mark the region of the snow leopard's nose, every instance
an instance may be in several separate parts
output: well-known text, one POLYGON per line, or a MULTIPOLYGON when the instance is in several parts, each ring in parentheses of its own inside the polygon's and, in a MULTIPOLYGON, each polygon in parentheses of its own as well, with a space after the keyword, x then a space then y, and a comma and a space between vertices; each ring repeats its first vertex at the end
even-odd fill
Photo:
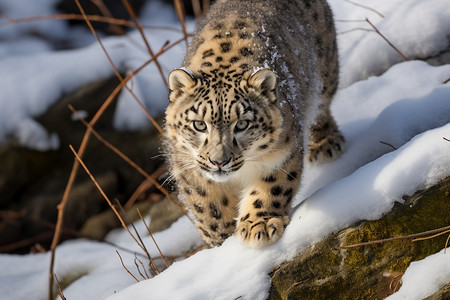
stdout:
POLYGON ((209 161, 219 169, 223 168, 226 165, 231 161, 231 158, 226 159, 228 160, 223 160, 219 162, 217 161, 211 160, 211 158, 209 158, 209 161))

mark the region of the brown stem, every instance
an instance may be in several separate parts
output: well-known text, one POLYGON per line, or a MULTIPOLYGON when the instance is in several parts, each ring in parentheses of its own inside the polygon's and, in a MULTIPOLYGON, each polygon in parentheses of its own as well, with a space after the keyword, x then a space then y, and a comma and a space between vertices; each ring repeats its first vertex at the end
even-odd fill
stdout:
POLYGON ((395 50, 405 61, 409 61, 409 59, 397 48, 377 29, 369 20, 370 19, 366 18, 366 21, 375 31, 377 33, 395 50))

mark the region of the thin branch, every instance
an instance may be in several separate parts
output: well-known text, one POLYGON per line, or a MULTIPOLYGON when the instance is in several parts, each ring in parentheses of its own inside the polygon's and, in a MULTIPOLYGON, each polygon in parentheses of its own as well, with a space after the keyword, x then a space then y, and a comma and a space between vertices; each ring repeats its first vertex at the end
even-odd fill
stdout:
MULTIPOLYGON (((144 280, 147 279, 142 273, 140 269, 141 269, 141 268, 138 264, 138 260, 136 256, 135 255, 134 263, 139 274, 144 280)), ((145 271, 145 267, 143 267, 143 268, 145 271)), ((142 267, 143 265, 141 261, 142 267)))
POLYGON ((135 256, 134 262, 137 269, 139 273, 144 280, 150 278, 142 261, 135 256), (140 270, 142 266, 143 271, 144 269, 145 277, 140 270), (140 263, 141 266, 139 266, 140 263), (139 261, 139 264, 138 263, 139 261))
POLYGON ((139 240, 138 244, 145 253, 154 269, 155 273, 158 274, 160 273, 152 258, 145 245, 139 233, 133 223, 129 220, 128 216, 123 208, 118 201, 117 199, 116 201, 118 205, 121 210, 122 214, 124 215, 128 222, 132 227, 136 235, 139 240))
POLYGON ((145 226, 149 235, 152 239, 155 245, 156 246, 161 258, 162 258, 167 268, 169 265, 166 260, 159 247, 150 230, 148 225, 146 223, 138 207, 137 210, 139 216, 141 220, 145 226))
POLYGON ((397 48, 377 29, 369 20, 370 19, 366 18, 366 21, 375 31, 377 33, 395 50, 405 61, 409 61, 409 59, 397 48))
POLYGON ((357 31, 376 32, 375 31, 370 29, 364 28, 353 28, 345 31, 339 32, 338 31, 337 35, 341 35, 357 31))
POLYGON ((343 0, 353 5, 369 10, 377 14, 382 18, 384 18, 384 15, 379 12, 376 10, 370 7, 357 3, 354 2, 349 0, 343 0))
POLYGON ((188 39, 187 38, 188 36, 186 28, 185 17, 185 13, 183 3, 181 0, 174 0, 174 4, 175 8, 182 30, 186 44, 187 47, 188 43, 188 39))
MULTIPOLYGON (((20 18, 10 18, 5 15, 2 15, 8 20, 6 21, 0 22, 0 27, 5 26, 11 25, 19 23, 24 23, 37 21, 56 20, 77 20, 82 21, 86 18, 91 21, 96 22, 135 28, 136 26, 134 23, 127 20, 115 18, 108 17, 99 15, 86 15, 84 16, 80 14, 56 14, 52 15, 44 16, 39 16, 20 18)), ((177 28, 168 26, 155 26, 143 25, 142 27, 146 29, 164 30, 177 32, 181 32, 181 30, 177 28)))
POLYGON ((383 141, 379 141, 380 143, 386 145, 390 147, 394 150, 397 150, 397 148, 391 144, 383 141))
POLYGON ((446 84, 446 83, 450 82, 450 78, 446 79, 445 82, 444 80, 442 84, 446 84))
POLYGON ((450 139, 448 139, 444 137, 443 138, 444 140, 448 142, 450 142, 450 139))
POLYGON ((58 287, 59 293, 60 296, 62 300, 66 300, 66 299, 61 288, 58 278, 56 274, 55 272, 54 277, 58 287))
POLYGON ((361 243, 345 246, 333 248, 335 250, 343 250, 358 247, 377 244, 393 241, 408 239, 412 239, 444 231, 450 229, 450 226, 445 226, 447 227, 443 227, 436 229, 427 231, 415 234, 404 236, 390 238, 378 240, 367 242, 361 243))
MULTIPOLYGON (((112 18, 113 16, 108 8, 103 1, 104 0, 91 0, 91 2, 95 4, 102 14, 107 17, 111 17, 112 18)), ((123 35, 125 32, 121 27, 111 24, 109 26, 112 32, 118 35, 123 35)))
POLYGON ((436 237, 440 236, 444 234, 450 233, 450 230, 446 230, 446 231, 435 234, 431 236, 418 238, 412 240, 412 242, 421 241, 435 238, 436 237))
MULTIPOLYGON (((85 21, 91 31, 99 44, 113 69, 115 73, 117 78, 121 81, 125 81, 115 65, 101 40, 92 25, 88 18, 85 17, 86 15, 84 10, 79 1, 80 0, 75 0, 76 3, 81 13, 85 19, 85 21)), ((129 87, 125 84, 124 86, 127 90, 130 93, 137 103, 146 114, 146 115, 154 126, 158 129, 161 134, 163 131, 159 125, 149 113, 145 107, 129 87)), ((153 58, 156 64, 157 64, 156 56, 152 55, 152 60, 153 58)))
POLYGON ((153 177, 146 172, 118 149, 113 145, 106 140, 88 123, 83 119, 73 107, 69 103, 68 107, 75 115, 87 128, 98 140, 110 149, 131 166, 148 180, 154 184, 159 190, 175 204, 182 209, 182 211, 186 214, 183 206, 172 198, 165 188, 160 185, 153 177))
MULTIPOLYGON (((119 220, 122 226, 129 234, 145 253, 151 260, 151 258, 136 229, 133 224, 129 221, 130 224, 134 229, 137 234, 137 236, 138 240, 130 231, 124 221, 122 217, 105 193, 96 180, 92 174, 82 160, 78 155, 71 145, 69 145, 69 147, 79 162, 93 182, 103 197, 114 212, 119 220)), ((123 210, 124 209, 120 206, 120 202, 119 204, 119 208, 123 210)), ((127 217, 126 215, 125 213, 125 217, 127 217)))
POLYGON ((200 18, 202 14, 200 3, 200 0, 191 0, 191 2, 195 18, 197 23, 200 21, 200 18))
POLYGON ((450 239, 450 235, 449 235, 446 241, 445 245, 444 249, 445 247, 444 252, 445 254, 446 252, 446 250, 448 246, 450 239))
POLYGON ((117 250, 116 251, 116 252, 119 257, 121 263, 123 267, 136 281, 136 282, 140 282, 129 270, 124 264, 123 260, 121 256, 117 250))
POLYGON ((364 23, 367 22, 363 19, 348 20, 342 19, 334 19, 334 22, 341 23, 364 23))
MULTIPOLYGON (((146 37, 142 27, 139 22, 136 16, 134 11, 131 6, 128 0, 122 0, 122 2, 125 6, 128 12, 136 26, 139 31, 144 42, 151 57, 154 57, 154 54, 146 37)), ((167 88, 168 88, 168 84, 160 64, 159 63, 157 59, 155 59, 155 63, 161 75, 161 77, 166 87, 167 88)))

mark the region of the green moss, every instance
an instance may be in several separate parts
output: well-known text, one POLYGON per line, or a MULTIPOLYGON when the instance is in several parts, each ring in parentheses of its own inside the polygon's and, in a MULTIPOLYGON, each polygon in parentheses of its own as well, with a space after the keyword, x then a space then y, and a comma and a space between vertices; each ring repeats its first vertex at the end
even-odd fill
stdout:
POLYGON ((389 288, 390 279, 383 276, 386 271, 395 272, 404 272, 411 262, 422 259, 439 251, 444 247, 447 235, 424 241, 414 242, 410 239, 406 239, 359 247, 340 251, 332 250, 342 244, 349 245, 418 233, 450 225, 450 177, 435 186, 424 191, 418 192, 414 196, 405 198, 403 203, 396 203, 391 211, 379 220, 360 222, 352 227, 333 235, 317 244, 304 252, 292 261, 283 265, 273 275, 273 284, 270 292, 269 299, 367 299, 384 298, 392 292, 389 288))

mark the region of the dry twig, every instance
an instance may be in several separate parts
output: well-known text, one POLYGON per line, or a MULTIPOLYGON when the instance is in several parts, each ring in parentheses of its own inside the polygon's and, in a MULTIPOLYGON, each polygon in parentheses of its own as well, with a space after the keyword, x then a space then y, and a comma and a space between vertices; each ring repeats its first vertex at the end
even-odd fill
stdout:
POLYGON ((182 205, 177 201, 173 199, 165 188, 160 185, 156 180, 128 157, 122 152, 113 145, 107 141, 99 134, 97 132, 89 123, 85 121, 71 105, 68 105, 69 108, 75 115, 87 128, 98 140, 110 149, 131 166, 148 180, 153 184, 167 197, 183 211, 183 213, 187 215, 187 213, 182 205))
MULTIPOLYGON (((19 23, 24 23, 37 21, 56 20, 75 20, 82 21, 86 18, 90 21, 128 27, 135 27, 134 23, 127 20, 108 17, 107 16, 93 15, 84 15, 78 14, 72 13, 74 14, 57 14, 45 16, 39 16, 20 18, 10 18, 4 15, 3 15, 7 20, 3 22, 0 22, 0 27, 5 26, 11 25, 19 23)), ((146 29, 165 30, 177 32, 181 32, 178 28, 166 26, 151 26, 143 25, 142 27, 146 29)))
POLYGON ((369 20, 370 19, 366 18, 366 22, 375 30, 375 32, 379 34, 389 45, 390 46, 401 56, 403 60, 408 61, 410 60, 397 48, 377 29, 369 20))
POLYGON ((184 39, 186 43, 186 47, 188 44, 188 34, 186 29, 185 16, 185 12, 183 4, 181 0, 174 0, 174 4, 176 12, 182 28, 183 36, 184 34, 184 39))
POLYGON ((143 250, 150 262, 152 267, 153 267, 153 271, 157 274, 159 274, 160 273, 152 258, 145 245, 139 233, 133 223, 129 220, 128 216, 123 208, 117 200, 116 198, 116 202, 122 213, 123 214, 127 221, 132 227, 134 231, 139 242, 133 237, 140 247, 143 250))
POLYGON ((147 272, 145 267, 142 261, 135 256, 134 262, 139 273, 143 279, 149 279, 150 277, 147 272), (141 273, 140 268, 142 267, 143 271, 144 269, 145 276, 141 273), (138 265, 138 261, 140 263, 141 267, 138 265))
POLYGON ((397 148, 391 144, 383 141, 379 141, 380 143, 386 145, 390 147, 394 150, 397 150, 397 148))
POLYGON ((64 295, 58 279, 58 278, 56 274, 54 274, 54 277, 58 287, 59 293, 60 296, 62 300, 66 300, 65 296, 64 295))
POLYGON ((129 270, 124 264, 123 260, 121 256, 117 250, 116 251, 117 255, 118 255, 122 265, 125 270, 138 282, 140 282, 129 270))
POLYGON ((145 226, 149 235, 152 239, 160 255, 160 256, 164 262, 167 268, 169 265, 166 260, 159 247, 150 230, 148 225, 146 223, 139 209, 137 207, 137 211, 141 220, 145 226))
MULTIPOLYGON (((146 37, 142 27, 139 22, 134 11, 131 6, 128 0, 122 0, 122 2, 125 6, 132 19, 135 24, 136 27, 139 31, 144 42, 151 57, 154 57, 154 53, 151 48, 149 43, 146 37)), ((166 80, 165 76, 159 63, 157 59, 155 59, 155 63, 161 75, 161 77, 166 87, 167 88, 168 88, 168 84, 166 80)))
MULTIPOLYGON (((104 46, 102 42, 92 25, 89 19, 85 17, 86 15, 84 10, 79 1, 80 0, 75 0, 76 3, 81 13, 85 19, 85 21, 91 31, 99 44, 113 69, 115 73, 117 78, 123 83, 124 79, 113 62, 109 54, 104 46)), ((159 125, 149 113, 145 107, 142 103, 128 86, 124 84, 125 89, 130 93, 140 107, 144 112, 153 125, 158 129, 161 134, 163 131, 159 125)), ((157 65, 159 65, 156 59, 156 55, 152 55, 152 58, 157 65)), ((164 75, 162 74, 163 79, 165 83, 164 75)), ((138 24, 135 25, 138 26, 138 24)))
POLYGON ((423 232, 415 234, 404 236, 390 238, 372 241, 366 242, 350 245, 339 247, 333 248, 333 250, 344 250, 352 248, 371 245, 383 243, 393 241, 408 239, 413 239, 424 236, 437 233, 440 232, 450 230, 450 226, 446 226, 440 228, 423 232))
POLYGON ((372 8, 355 2, 348 0, 343 0, 353 5, 369 10, 377 14, 382 18, 384 18, 384 15, 379 12, 376 10, 372 8))

